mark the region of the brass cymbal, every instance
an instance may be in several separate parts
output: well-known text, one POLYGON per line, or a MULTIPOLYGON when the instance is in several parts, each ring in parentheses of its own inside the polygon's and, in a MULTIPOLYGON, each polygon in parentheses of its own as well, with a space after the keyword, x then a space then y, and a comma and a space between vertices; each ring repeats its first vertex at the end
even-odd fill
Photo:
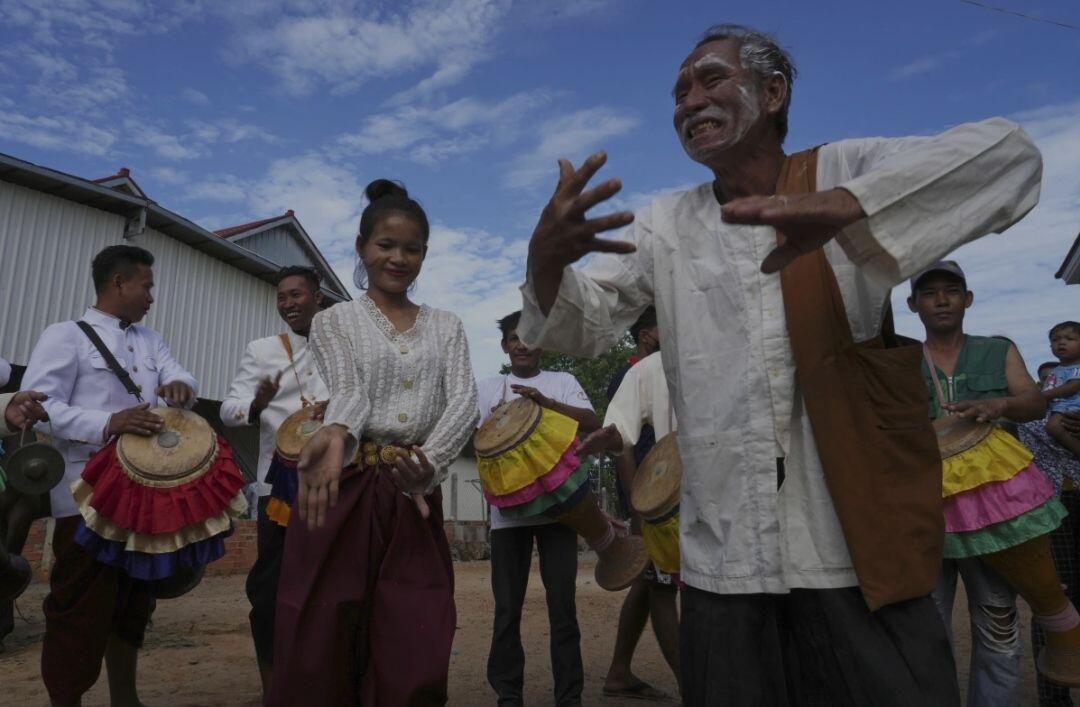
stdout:
POLYGON ((62 454, 55 448, 42 442, 33 442, 23 446, 13 452, 6 468, 8 483, 22 495, 33 496, 46 493, 59 484, 64 474, 65 464, 62 454))

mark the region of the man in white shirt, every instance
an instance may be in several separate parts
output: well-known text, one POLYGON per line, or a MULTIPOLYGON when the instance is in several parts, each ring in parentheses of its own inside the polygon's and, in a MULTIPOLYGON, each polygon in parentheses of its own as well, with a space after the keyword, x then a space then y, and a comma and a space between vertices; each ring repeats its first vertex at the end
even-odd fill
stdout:
MULTIPOLYGON (((487 669, 488 681, 497 694, 499 705, 522 705, 525 658, 520 635, 520 624, 535 540, 546 597, 550 624, 550 647, 554 684, 554 703, 560 707, 580 706, 584 679, 575 601, 577 569, 577 533, 547 516, 519 519, 505 518, 495 506, 490 509, 492 586, 496 606, 493 634, 487 669)), ((482 424, 500 404, 523 395, 544 407, 574 418, 579 424, 579 436, 598 428, 599 422, 586 393, 572 374, 540 370, 541 351, 524 347, 516 332, 520 311, 499 320, 503 350, 510 358, 510 373, 481 381, 478 385, 478 402, 482 424)))
POLYGON ((129 392, 90 339, 73 320, 47 326, 33 350, 22 383, 23 389, 39 391, 48 397, 42 404, 51 421, 42 429, 51 434, 66 463, 64 479, 51 493, 54 562, 45 606, 46 628, 42 656, 42 677, 54 705, 75 705, 98 678, 103 656, 107 664, 111 701, 115 705, 139 705, 136 689, 137 648, 141 645, 153 603, 146 582, 131 579, 124 571, 98 562, 73 539, 81 520, 70 486, 79 478, 87 461, 113 437, 127 433, 149 436, 161 429, 162 419, 148 410, 162 403, 187 408, 196 402, 197 382, 176 362, 159 333, 138 324, 153 303, 153 256, 144 249, 124 244, 104 248, 92 261, 92 276, 98 299, 80 319, 90 325, 137 388, 142 402, 129 392))
MULTIPOLYGON (((789 56, 765 33, 731 24, 711 28, 678 69, 674 89, 674 126, 688 156, 713 170, 715 181, 655 201, 636 216, 623 212, 586 220, 586 212, 620 190, 616 179, 583 191, 604 160, 602 153, 590 157, 579 171, 561 160, 559 185, 532 235, 520 333, 527 344, 594 356, 610 345, 649 304, 655 304, 665 348, 664 366, 679 423, 679 445, 684 463, 681 527, 682 574, 681 665, 686 705, 715 704, 721 696, 733 704, 823 700, 832 704, 957 704, 958 696, 951 653, 920 571, 918 594, 869 612, 848 547, 862 538, 844 536, 800 390, 779 273, 802 254, 825 260, 838 286, 828 304, 842 303, 853 342, 867 342, 882 334, 891 286, 968 241, 1010 227, 1038 202, 1042 157, 1021 128, 1000 118, 964 125, 934 137, 852 140, 825 145, 816 153, 815 186, 807 192, 773 196, 786 158, 782 147, 795 71, 789 56), (632 224, 626 240, 608 241, 595 234, 632 224), (783 657, 789 645, 811 668, 797 670, 783 657), (606 251, 579 270, 568 267, 589 252, 606 251)), ((932 549, 918 567, 928 574, 936 561, 932 549)), ((940 533, 929 532, 924 543, 940 548, 940 533)), ((911 528, 901 519, 896 536, 911 528)))
POLYGON ((252 606, 249 618, 264 694, 268 692, 272 678, 275 611, 286 529, 272 521, 265 513, 270 490, 266 477, 275 450, 277 429, 287 417, 303 407, 325 403, 329 393, 318 372, 308 345, 308 338, 313 317, 321 308, 323 298, 319 289, 320 277, 311 267, 291 266, 282 269, 277 276, 277 310, 290 330, 281 334, 252 341, 247 345, 240 367, 221 406, 220 415, 224 424, 231 426, 254 424, 260 427, 260 445, 256 481, 253 485, 258 498, 257 559, 247 578, 246 591, 252 606))

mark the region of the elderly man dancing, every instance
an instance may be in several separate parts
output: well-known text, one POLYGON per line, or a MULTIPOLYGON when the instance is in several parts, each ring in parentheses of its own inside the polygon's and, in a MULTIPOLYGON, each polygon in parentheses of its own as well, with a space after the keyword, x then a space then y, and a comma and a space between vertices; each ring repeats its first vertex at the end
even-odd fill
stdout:
POLYGON ((585 189, 606 158, 595 154, 578 169, 561 160, 559 184, 532 234, 520 332, 527 345, 594 356, 612 344, 650 303, 656 306, 684 464, 681 534, 683 592, 680 643, 682 686, 685 704, 956 705, 960 698, 945 630, 929 595, 937 578, 943 542, 939 457, 927 417, 927 395, 919 375, 919 347, 894 347, 888 300, 890 287, 964 243, 1011 226, 1038 202, 1042 159, 1023 129, 1001 118, 963 125, 933 137, 846 140, 788 156, 783 149, 795 67, 771 37, 750 28, 723 24, 710 29, 677 69, 674 85, 674 127, 689 157, 713 170, 714 181, 655 201, 638 214, 585 215, 622 188, 616 179, 585 189), (627 240, 601 240, 596 234, 631 224, 627 240), (589 252, 605 252, 580 270, 568 267, 589 252))

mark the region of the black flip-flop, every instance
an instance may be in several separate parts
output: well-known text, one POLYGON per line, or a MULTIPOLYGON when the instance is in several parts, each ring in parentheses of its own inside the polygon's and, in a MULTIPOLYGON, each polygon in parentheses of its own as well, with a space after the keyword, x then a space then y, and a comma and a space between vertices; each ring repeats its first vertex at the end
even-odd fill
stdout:
POLYGON ((672 701, 672 697, 667 693, 652 686, 644 681, 640 680, 632 686, 614 689, 605 687, 602 690, 602 695, 606 697, 630 699, 659 702, 668 702, 672 701))

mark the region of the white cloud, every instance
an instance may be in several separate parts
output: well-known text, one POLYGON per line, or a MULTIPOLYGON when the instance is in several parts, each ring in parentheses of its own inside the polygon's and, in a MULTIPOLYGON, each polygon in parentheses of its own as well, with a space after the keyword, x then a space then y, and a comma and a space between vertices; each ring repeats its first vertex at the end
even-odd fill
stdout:
POLYGON ((253 219, 264 218, 291 209, 330 262, 349 258, 363 205, 363 185, 355 174, 342 166, 333 164, 315 154, 274 160, 264 176, 249 186, 247 202, 253 219))
POLYGON ((218 175, 204 177, 195 182, 190 184, 184 192, 183 199, 191 201, 201 201, 215 203, 235 203, 244 202, 248 197, 250 185, 243 180, 233 175, 218 175))
POLYGON ((158 156, 172 160, 186 160, 207 157, 210 153, 210 147, 216 144, 231 144, 246 140, 259 140, 269 143, 276 143, 278 138, 257 126, 241 123, 229 117, 215 122, 192 120, 186 122, 188 133, 172 132, 159 121, 145 121, 130 117, 124 120, 125 137, 134 144, 148 149, 158 156))
POLYGON ((169 167, 159 167, 149 170, 150 178, 164 185, 174 186, 183 184, 188 181, 188 175, 182 171, 169 167))
POLYGON ((192 159, 205 156, 207 152, 204 146, 168 132, 163 128, 150 122, 146 122, 131 118, 124 120, 125 137, 136 145, 149 149, 158 156, 172 160, 181 160, 192 159))
MULTIPOLYGON (((1067 319, 1080 320, 1080 287, 1066 285, 1054 275, 1080 229, 1080 173, 1075 168, 1080 162, 1080 100, 1070 103, 1050 106, 1013 116, 1030 134, 1042 152, 1044 167, 1040 205, 1003 235, 992 235, 963 247, 950 256, 959 262, 968 276, 969 286, 975 294, 975 302, 965 318, 965 331, 978 334, 1002 334, 1015 340, 1032 371, 1040 361, 1051 360, 1046 333, 1053 324, 1067 319)), ((901 284, 894 292, 893 299, 898 332, 922 339, 923 329, 916 316, 908 311, 905 299, 910 290, 901 284)))
POLYGON ((944 65, 957 59, 966 53, 981 47, 997 37, 999 33, 995 30, 986 30, 953 44, 952 48, 941 52, 925 54, 905 64, 898 67, 888 74, 887 80, 895 82, 934 72, 944 65))
POLYGON ((402 107, 392 111, 371 116, 362 123, 358 131, 341 136, 337 142, 345 148, 368 154, 394 153, 423 164, 431 165, 451 157, 475 151, 488 144, 506 144, 518 138, 533 112, 550 101, 553 93, 542 90, 522 92, 497 101, 484 101, 473 98, 464 98, 436 107, 402 107))
POLYGON ((196 106, 206 106, 210 104, 210 99, 206 94, 193 88, 187 87, 180 94, 182 99, 196 106))
POLYGON ((31 116, 16 112, 0 110, 0 138, 40 148, 67 151, 96 156, 105 155, 117 139, 116 132, 96 127, 76 118, 64 116, 31 116))
POLYGON ((283 80, 286 91, 304 95, 324 85, 336 93, 351 92, 370 79, 400 75, 407 72, 431 70, 431 74, 403 95, 411 99, 458 82, 488 53, 488 45, 509 5, 509 0, 421 0, 398 10, 381 12, 349 2, 339 3, 310 2, 284 15, 233 13, 239 32, 239 51, 243 59, 265 64, 283 80))
POLYGON ((593 151, 602 147, 611 139, 624 135, 636 128, 639 123, 638 119, 612 108, 596 107, 579 111, 547 121, 540 127, 538 144, 532 151, 518 158, 507 174, 506 183, 512 187, 532 187, 547 179, 554 180, 557 175, 555 165, 557 158, 566 157, 576 163, 593 151))
POLYGON ((929 73, 939 67, 943 61, 943 57, 939 55, 926 55, 918 58, 893 70, 888 76, 889 81, 897 81, 929 73))
POLYGON ((186 123, 193 132, 194 138, 205 143, 218 143, 231 144, 247 140, 259 140, 269 143, 274 143, 278 141, 277 137, 265 130, 252 124, 242 123, 232 118, 226 118, 211 122, 200 120, 191 120, 186 123))

